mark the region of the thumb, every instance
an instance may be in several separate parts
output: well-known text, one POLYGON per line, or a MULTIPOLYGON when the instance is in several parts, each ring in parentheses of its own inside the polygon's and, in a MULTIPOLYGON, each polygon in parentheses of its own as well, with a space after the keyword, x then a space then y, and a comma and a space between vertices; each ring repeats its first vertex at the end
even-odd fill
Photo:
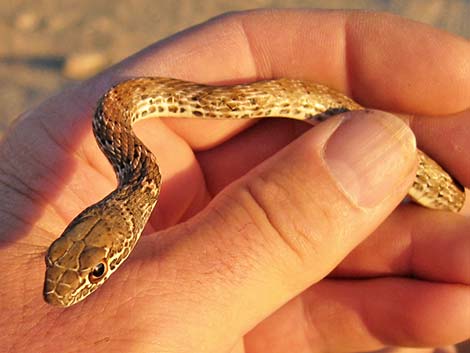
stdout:
MULTIPOLYGON (((384 220, 404 197, 414 178, 416 165, 416 149, 414 135, 402 121, 393 115, 376 111, 357 111, 333 118, 317 126, 221 192, 203 212, 184 224, 168 230, 161 239, 172 239, 170 246, 166 246, 153 259, 158 262, 158 277, 153 272, 155 267, 148 269, 150 275, 143 278, 154 278, 152 290, 144 291, 155 297, 154 305, 164 311, 166 317, 171 310, 178 317, 184 313, 184 322, 179 322, 178 329, 167 335, 173 339, 179 333, 197 340, 204 339, 205 348, 209 336, 216 350, 224 350, 224 345, 234 341, 293 297, 325 276, 360 242, 384 220), (204 327, 212 331, 201 334, 204 327)), ((159 241, 145 236, 144 242, 159 241)), ((140 265, 136 281, 145 267, 140 265)), ((156 248, 154 244, 145 246, 144 249, 156 248)))

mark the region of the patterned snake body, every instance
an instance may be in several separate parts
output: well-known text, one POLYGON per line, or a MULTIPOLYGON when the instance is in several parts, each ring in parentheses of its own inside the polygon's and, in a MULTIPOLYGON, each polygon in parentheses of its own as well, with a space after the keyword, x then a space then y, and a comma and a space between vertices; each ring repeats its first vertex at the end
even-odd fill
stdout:
MULTIPOLYGON (((300 80, 280 79, 233 86, 208 86, 166 78, 137 78, 119 84, 106 93, 99 102, 93 121, 93 130, 98 144, 114 168, 118 181, 118 188, 102 200, 84 210, 73 220, 60 237, 51 244, 46 256, 46 277, 44 287, 44 298, 50 304, 66 307, 77 303, 101 286, 129 255, 140 236, 157 202, 161 181, 158 165, 153 155, 133 133, 132 126, 138 120, 153 117, 207 118, 212 119, 250 119, 268 117, 282 117, 307 121, 314 124, 338 113, 363 108, 351 99, 325 86, 300 80)), ((430 208, 454 211, 459 211, 465 200, 464 190, 442 168, 423 153, 418 152, 419 166, 416 180, 409 193, 416 202, 430 208)))

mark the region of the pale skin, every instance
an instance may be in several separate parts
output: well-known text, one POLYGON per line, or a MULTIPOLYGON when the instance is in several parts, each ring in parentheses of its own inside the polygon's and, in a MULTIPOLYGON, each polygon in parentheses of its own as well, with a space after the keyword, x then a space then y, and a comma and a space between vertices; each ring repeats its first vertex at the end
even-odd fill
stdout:
POLYGON ((93 79, 61 93, 22 115, 6 134, 0 148, 0 266, 3 270, 0 292, 0 341, 7 351, 70 352, 287 352, 344 352, 376 350, 391 346, 438 347, 466 340, 470 323, 470 222, 466 216, 431 211, 411 204, 397 206, 413 180, 414 154, 410 130, 395 118, 408 142, 401 166, 392 177, 400 181, 392 192, 379 196, 372 207, 362 208, 343 195, 319 160, 321 143, 336 123, 328 122, 307 132, 308 126, 293 121, 265 121, 253 126, 251 122, 148 120, 136 126, 137 133, 158 157, 164 180, 161 197, 151 223, 130 259, 103 287, 84 301, 66 310, 48 306, 42 299, 45 250, 77 213, 116 187, 112 170, 93 140, 90 121, 97 98, 114 83, 134 76, 167 76, 208 83, 240 82, 277 77, 295 77, 325 83, 352 96, 363 105, 415 116, 407 119, 421 148, 429 153, 465 185, 470 185, 470 108, 470 45, 467 41, 429 27, 388 15, 335 12, 297 11, 261 11, 224 16, 152 46, 93 79))

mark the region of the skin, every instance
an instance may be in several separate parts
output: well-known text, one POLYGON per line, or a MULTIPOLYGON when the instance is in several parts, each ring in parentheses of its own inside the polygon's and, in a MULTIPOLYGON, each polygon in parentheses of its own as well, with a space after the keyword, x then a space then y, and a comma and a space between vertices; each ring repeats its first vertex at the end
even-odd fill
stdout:
POLYGON ((305 165, 320 167, 311 147, 322 132, 306 132, 308 127, 292 121, 266 121, 253 126, 251 122, 150 120, 137 125, 136 132, 157 155, 165 177, 160 200, 143 238, 126 264, 96 293, 67 311, 43 303, 44 251, 75 215, 115 187, 113 171, 94 143, 90 123, 97 98, 114 83, 133 76, 170 76, 201 82, 239 82, 278 77, 300 77, 330 85, 352 96, 365 106, 405 113, 420 145, 465 185, 470 185, 470 129, 470 44, 465 40, 418 23, 383 14, 366 13, 268 10, 226 15, 151 46, 99 76, 63 92, 22 115, 7 133, 0 147, 0 217, 2 285, 0 289, 0 340, 7 351, 146 352, 284 352, 294 349, 298 352, 345 352, 375 350, 390 346, 439 347, 467 339, 470 322, 469 219, 461 215, 437 213, 407 203, 392 211, 412 181, 411 169, 392 195, 371 208, 360 209, 347 202, 333 183, 325 183, 328 198, 311 200, 311 193, 326 177, 305 165), (295 164, 293 177, 280 180, 295 202, 295 207, 279 207, 279 189, 258 188, 261 212, 247 212, 252 204, 243 191, 295 164), (263 224, 267 213, 281 223, 311 230, 303 244, 282 236, 282 229, 263 224))

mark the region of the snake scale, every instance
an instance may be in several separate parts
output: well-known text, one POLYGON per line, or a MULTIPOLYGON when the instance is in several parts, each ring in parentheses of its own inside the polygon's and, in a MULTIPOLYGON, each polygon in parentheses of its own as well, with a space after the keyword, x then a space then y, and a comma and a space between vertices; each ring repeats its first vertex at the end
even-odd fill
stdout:
MULTIPOLYGON (((51 244, 46 256, 46 275, 43 294, 46 302, 56 306, 67 307, 82 300, 102 285, 130 254, 151 214, 157 201, 161 183, 161 176, 154 156, 133 133, 132 126, 137 120, 153 117, 203 118, 212 119, 252 119, 266 117, 282 117, 307 121, 314 124, 338 113, 364 108, 346 96, 320 84, 292 79, 278 79, 231 86, 208 86, 167 78, 134 78, 112 87, 100 100, 92 124, 97 143, 112 165, 119 181, 117 188, 102 200, 84 210, 67 226, 62 235, 51 244)), ((465 197, 464 189, 436 163, 418 150, 419 165, 416 179, 408 195, 418 203, 429 208, 458 212, 463 205, 465 197)))

